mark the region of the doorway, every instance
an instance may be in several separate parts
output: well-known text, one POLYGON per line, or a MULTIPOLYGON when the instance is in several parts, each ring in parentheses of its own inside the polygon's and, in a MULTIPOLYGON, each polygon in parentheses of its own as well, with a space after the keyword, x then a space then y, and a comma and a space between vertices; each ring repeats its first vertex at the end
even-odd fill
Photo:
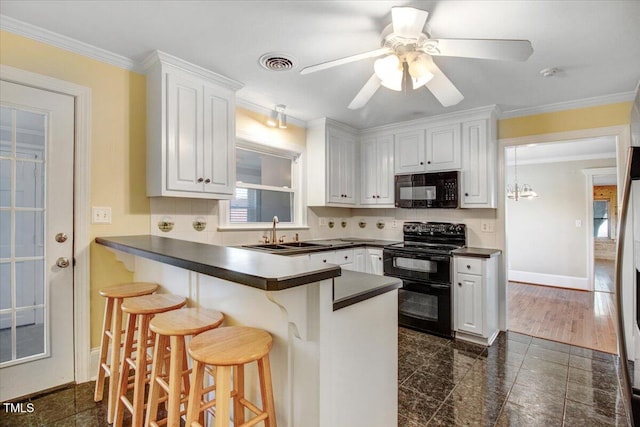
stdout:
MULTIPOLYGON (((594 204, 592 176, 587 173, 604 167, 616 174, 616 137, 600 137, 548 143, 505 146, 505 228, 507 264, 507 311, 509 330, 574 345, 610 352, 616 352, 616 344, 614 324, 615 306, 613 295, 594 291, 594 233, 600 224, 594 218, 594 204), (527 189, 537 197, 514 199, 511 190, 516 186, 527 189)), ((615 219, 609 212, 608 225, 615 219)))
POLYGON ((0 379, 0 400, 5 401, 74 381, 73 255, 74 135, 75 110, 74 97, 2 81, 0 89, 0 246, 0 379))

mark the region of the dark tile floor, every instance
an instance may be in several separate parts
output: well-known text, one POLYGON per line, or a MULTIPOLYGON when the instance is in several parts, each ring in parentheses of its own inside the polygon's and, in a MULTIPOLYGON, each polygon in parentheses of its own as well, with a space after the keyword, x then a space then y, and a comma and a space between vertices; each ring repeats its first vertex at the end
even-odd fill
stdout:
POLYGON ((613 355, 515 333, 501 333, 494 344, 488 348, 462 342, 443 339, 400 327, 399 334, 399 427, 452 426, 626 426, 617 373, 619 358, 613 355))
MULTIPOLYGON (((617 377, 618 357, 608 354, 513 333, 501 333, 494 345, 488 348, 440 338, 407 329, 399 328, 399 427, 448 426, 626 426, 617 377)), ((93 381, 30 399, 34 409, 33 413, 7 413, 5 407, 0 408, 0 427, 41 426, 69 426, 96 427, 107 426, 105 404, 93 402, 93 381)), ((129 425, 131 418, 125 417, 125 425, 129 425)))

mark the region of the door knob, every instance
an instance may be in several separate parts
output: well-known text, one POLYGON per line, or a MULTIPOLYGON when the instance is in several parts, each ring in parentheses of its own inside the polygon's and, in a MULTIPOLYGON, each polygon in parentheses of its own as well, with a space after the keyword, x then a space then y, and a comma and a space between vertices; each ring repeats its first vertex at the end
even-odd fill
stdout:
POLYGON ((65 243, 68 238, 68 236, 64 233, 61 232, 61 233, 56 234, 55 239, 58 243, 65 243))
POLYGON ((56 264, 57 266, 61 268, 65 268, 69 267, 70 263, 69 259, 65 257, 61 257, 57 259, 56 264))

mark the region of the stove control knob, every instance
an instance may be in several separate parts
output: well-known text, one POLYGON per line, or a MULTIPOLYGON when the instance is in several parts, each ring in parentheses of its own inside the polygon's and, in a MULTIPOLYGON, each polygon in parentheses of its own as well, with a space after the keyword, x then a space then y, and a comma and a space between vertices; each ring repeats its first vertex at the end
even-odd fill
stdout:
POLYGON ((457 227, 456 225, 456 232, 458 233, 462 233, 463 231, 463 227, 462 225, 458 225, 457 227))

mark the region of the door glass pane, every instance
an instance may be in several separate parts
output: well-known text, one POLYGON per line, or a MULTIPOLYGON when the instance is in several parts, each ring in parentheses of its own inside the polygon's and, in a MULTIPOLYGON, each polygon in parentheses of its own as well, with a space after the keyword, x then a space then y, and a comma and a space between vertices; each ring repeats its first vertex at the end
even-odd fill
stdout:
POLYGON ((23 310, 16 312, 17 323, 16 332, 16 353, 17 358, 21 358, 43 353, 45 352, 44 345, 44 308, 41 307, 27 310, 23 310))
POLYGON ((11 318, 11 313, 4 313, 0 315, 0 363, 8 361, 12 359, 12 355, 11 318))
POLYGON ((0 110, 0 156, 11 156, 12 138, 12 110, 3 106, 0 110))
POLYGON ((291 188, 291 180, 292 160, 287 158, 280 157, 264 153, 260 153, 248 150, 240 149, 236 149, 236 168, 237 180, 245 183, 266 185, 277 187, 291 188))
POLYGON ((15 251, 17 257, 23 257, 44 256, 43 236, 44 232, 43 216, 43 212, 33 211, 15 211, 15 218, 16 222, 15 251))
POLYGON ((265 222, 271 222, 274 216, 278 216, 279 222, 293 222, 293 193, 277 191, 251 189, 236 187, 236 193, 235 198, 230 201, 230 219, 232 223, 265 222))
POLYGON ((45 117, 43 114, 17 110, 16 113, 16 157, 21 158, 36 159, 41 160, 44 158, 45 138, 45 117))
POLYGON ((16 161, 16 196, 15 207, 43 208, 44 191, 43 180, 43 163, 39 161, 35 162, 16 161))
POLYGON ((11 212, 8 210, 0 210, 0 258, 9 258, 11 255, 11 212))
POLYGON ((11 160, 7 159, 0 159, 0 207, 10 207, 11 205, 11 160))
POLYGON ((42 304, 44 303, 44 260, 26 261, 16 262, 16 308, 42 304))
POLYGON ((0 310, 5 309, 11 308, 11 265, 8 261, 0 264, 0 310))
POLYGON ((46 312, 44 230, 45 218, 45 193, 46 115, 7 107, 2 107, 0 111, 0 257, 3 261, 0 265, 0 363, 9 362, 24 357, 45 353, 45 316, 46 312))

